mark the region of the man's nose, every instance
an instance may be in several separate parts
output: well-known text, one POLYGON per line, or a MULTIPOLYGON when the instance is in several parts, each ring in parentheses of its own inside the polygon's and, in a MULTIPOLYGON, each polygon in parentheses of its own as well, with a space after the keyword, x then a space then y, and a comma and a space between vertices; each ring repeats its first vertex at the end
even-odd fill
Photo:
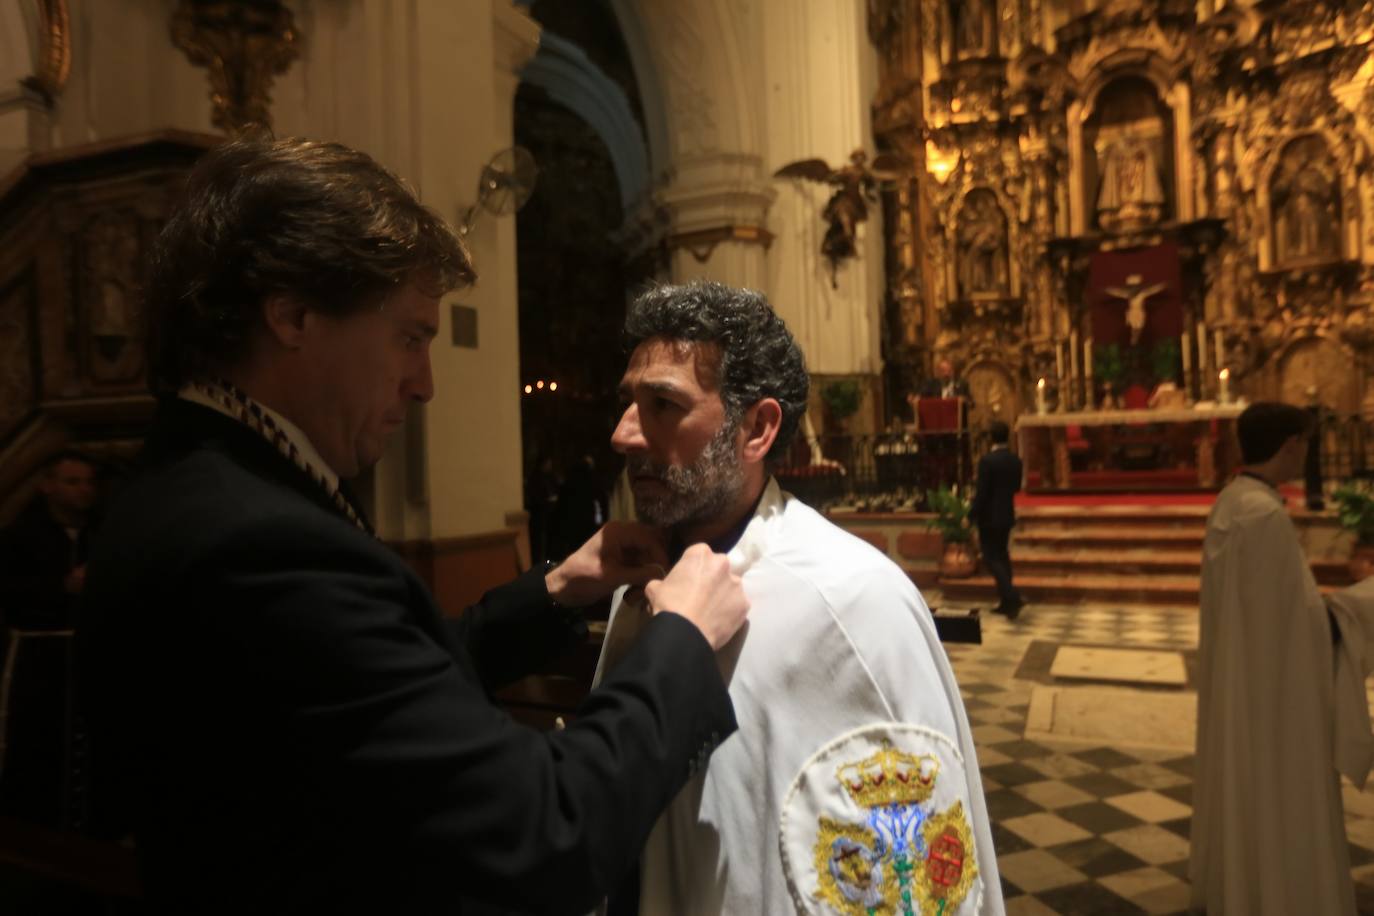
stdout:
POLYGON ((611 443, 614 450, 621 454, 644 449, 646 445, 639 420, 638 411, 636 404, 629 404, 623 413, 611 437, 611 443))
POLYGON ((420 402, 428 402, 433 398, 434 390, 431 362, 427 351, 420 364, 406 381, 407 385, 406 396, 420 402))

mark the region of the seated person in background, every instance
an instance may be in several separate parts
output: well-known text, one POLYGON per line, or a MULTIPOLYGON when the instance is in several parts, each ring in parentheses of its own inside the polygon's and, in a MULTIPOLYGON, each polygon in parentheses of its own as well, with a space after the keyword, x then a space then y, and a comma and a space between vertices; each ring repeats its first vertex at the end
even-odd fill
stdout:
POLYGON ((7 625, 23 629, 63 629, 73 627, 76 603, 84 587, 90 525, 97 498, 97 469, 91 458, 72 450, 55 453, 44 465, 38 485, 39 494, 11 525, 0 532, 0 609, 7 625))
MULTIPOLYGON (((793 912, 941 912, 949 916, 1002 912, 1001 890, 973 741, 957 685, 936 634, 930 613, 907 575, 874 548, 840 529, 779 488, 769 469, 786 451, 806 407, 809 382, 802 353, 762 295, 711 283, 651 288, 632 307, 624 325, 630 361, 620 387, 625 410, 611 441, 626 456, 638 517, 668 532, 672 553, 702 542, 727 553, 752 605, 750 624, 716 654, 741 725, 680 793, 655 826, 642 856, 639 885, 612 899, 611 913, 762 914, 793 912)), ((616 597, 596 677, 611 677, 648 617, 633 589, 616 597)))

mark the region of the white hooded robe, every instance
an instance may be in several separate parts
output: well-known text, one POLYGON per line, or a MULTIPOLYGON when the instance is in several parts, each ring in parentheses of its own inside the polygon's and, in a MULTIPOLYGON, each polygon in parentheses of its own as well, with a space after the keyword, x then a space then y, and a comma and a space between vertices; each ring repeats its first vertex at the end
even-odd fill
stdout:
MULTIPOLYGON (((1209 518, 1203 552, 1198 680, 1199 708, 1189 874, 1195 907, 1205 907, 1209 916, 1285 916, 1302 913, 1351 916, 1356 912, 1336 759, 1338 697, 1356 689, 1360 706, 1365 705, 1363 674, 1344 678, 1344 693, 1336 690, 1337 653, 1359 650, 1343 662, 1363 668, 1364 658, 1359 616, 1370 603, 1352 598, 1342 632, 1349 627, 1350 645, 1334 648, 1328 613, 1279 492, 1258 479, 1240 476, 1223 490, 1209 518)), ((1362 725, 1368 738, 1367 707, 1362 725)))
MULTIPOLYGON (((770 481, 740 540, 728 555, 752 604, 746 629, 718 654, 740 725, 681 792, 652 831, 641 862, 640 914, 695 916, 718 914, 940 913, 944 916, 994 916, 1005 912, 971 731, 955 680, 926 605, 905 573, 872 546, 840 529, 770 481)), ((613 665, 634 637, 646 611, 617 596, 596 677, 613 665)))

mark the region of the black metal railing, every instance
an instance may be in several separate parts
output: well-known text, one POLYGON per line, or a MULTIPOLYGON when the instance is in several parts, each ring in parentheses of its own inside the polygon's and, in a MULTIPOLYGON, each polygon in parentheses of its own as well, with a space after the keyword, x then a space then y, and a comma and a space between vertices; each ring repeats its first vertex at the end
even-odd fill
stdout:
POLYGON ((1374 428, 1360 415, 1345 415, 1323 412, 1318 421, 1315 442, 1318 465, 1323 479, 1341 481, 1357 478, 1374 478, 1374 428))
POLYGON ((775 472, 782 487, 819 510, 846 504, 868 510, 925 510, 925 493, 945 485, 969 491, 973 482, 973 469, 988 445, 988 435, 982 430, 958 432, 910 432, 861 435, 825 435, 809 442, 798 442, 790 452, 790 461, 775 472))

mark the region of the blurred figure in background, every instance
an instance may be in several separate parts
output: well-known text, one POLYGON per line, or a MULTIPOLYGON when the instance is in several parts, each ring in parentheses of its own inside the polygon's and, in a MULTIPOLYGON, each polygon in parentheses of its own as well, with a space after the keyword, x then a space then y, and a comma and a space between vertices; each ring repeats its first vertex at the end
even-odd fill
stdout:
POLYGON ((591 456, 585 455, 570 463, 557 493, 556 504, 552 513, 552 533, 549 544, 549 559, 560 559, 577 549, 607 521, 607 498, 600 485, 591 456))
POLYGON ((76 451, 65 450, 53 455, 45 465, 38 485, 39 495, 0 536, 0 603, 6 625, 26 629, 63 629, 73 625, 75 604, 84 586, 90 527, 98 495, 97 468, 92 459, 76 451))

